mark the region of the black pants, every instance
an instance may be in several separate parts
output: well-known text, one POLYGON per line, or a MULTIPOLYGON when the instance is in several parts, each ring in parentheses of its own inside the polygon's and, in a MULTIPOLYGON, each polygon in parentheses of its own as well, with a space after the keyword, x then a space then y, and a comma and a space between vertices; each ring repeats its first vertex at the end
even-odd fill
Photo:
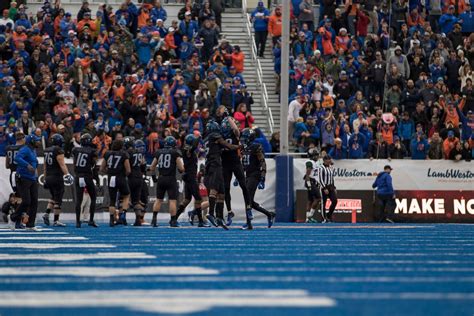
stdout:
POLYGON ((223 165, 223 173, 225 193, 225 201, 227 209, 231 211, 231 201, 230 190, 232 175, 236 175, 235 176, 241 188, 246 206, 250 205, 250 200, 248 190, 246 186, 246 180, 244 172, 243 167, 240 161, 232 161, 223 165))
POLYGON ((84 178, 85 183, 85 187, 91 199, 90 212, 90 221, 93 221, 96 207, 96 191, 92 176, 76 176, 75 180, 76 200, 75 210, 76 214, 76 221, 80 223, 81 205, 83 200, 84 194, 84 187, 80 187, 79 182, 79 178, 84 178))
POLYGON ((144 206, 144 210, 146 210, 149 198, 149 193, 147 180, 146 182, 144 178, 142 181, 142 185, 140 197, 140 201, 143 205, 144 206))
POLYGON ((131 204, 134 208, 140 201, 142 188, 144 182, 142 177, 138 177, 134 176, 132 177, 128 177, 128 183, 130 191, 131 204))
POLYGON ((18 179, 17 187, 18 193, 22 200, 20 206, 16 209, 15 213, 11 215, 11 221, 17 222, 21 220, 21 215, 24 213, 28 214, 29 218, 28 222, 27 227, 35 227, 35 221, 38 205, 38 185, 37 181, 35 181, 23 178, 18 179))
POLYGON ((380 222, 386 221, 384 220, 388 218, 390 219, 392 216, 395 206, 395 201, 392 194, 377 194, 378 202, 378 209, 377 220, 380 222))
POLYGON ((250 204, 251 208, 264 214, 269 217, 270 213, 270 212, 265 209, 255 202, 255 199, 254 199, 257 188, 260 181, 260 177, 259 173, 254 175, 248 175, 246 179, 246 186, 248 191, 250 202, 250 204))
POLYGON ((273 47, 275 47, 280 39, 281 39, 281 36, 274 36, 273 35, 272 40, 273 47))
POLYGON ((268 31, 255 31, 255 42, 258 56, 263 57, 264 55, 265 48, 268 34, 268 31))
POLYGON ((338 199, 337 198, 337 192, 335 188, 327 188, 328 192, 328 194, 326 194, 324 188, 322 191, 323 207, 322 205, 323 213, 323 219, 327 218, 331 220, 332 219, 332 215, 336 207, 338 199), (330 208, 329 206, 329 211, 326 216, 326 203, 329 198, 331 202, 330 208))
POLYGON ((222 14, 219 12, 215 12, 215 17, 216 23, 219 27, 221 30, 222 32, 222 14))

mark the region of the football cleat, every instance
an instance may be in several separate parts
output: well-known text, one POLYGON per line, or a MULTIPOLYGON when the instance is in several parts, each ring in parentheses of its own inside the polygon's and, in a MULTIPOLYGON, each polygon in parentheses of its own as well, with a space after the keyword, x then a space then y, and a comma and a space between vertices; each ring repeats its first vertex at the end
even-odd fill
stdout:
POLYGON ((203 227, 208 228, 212 226, 208 223, 203 221, 198 223, 198 227, 203 227))
POLYGON ((44 224, 48 226, 50 226, 50 222, 49 215, 50 214, 46 213, 42 216, 44 224))
POLYGON ((172 227, 175 228, 180 227, 180 226, 177 220, 170 220, 169 224, 171 228, 172 227))
POLYGON ((125 226, 127 225, 126 216, 126 212, 122 212, 121 214, 120 212, 118 223, 116 224, 120 224, 125 226))
POLYGON ((81 228, 81 222, 80 221, 76 221, 76 228, 81 228))
POLYGON ((206 217, 210 224, 214 225, 212 226, 218 227, 218 225, 216 221, 216 219, 213 215, 207 214, 206 217))
POLYGON ((385 221, 389 223, 393 223, 391 224, 395 223, 392 219, 388 218, 386 218, 385 221))
POLYGON ((319 223, 316 219, 312 218, 308 218, 307 221, 307 223, 319 223))
POLYGON ((15 229, 24 229, 26 228, 25 223, 24 225, 21 221, 17 221, 15 224, 14 230, 15 229))
POLYGON ((34 232, 38 231, 38 228, 34 227, 26 227, 26 231, 29 231, 34 232))
POLYGON ((142 226, 142 225, 141 221, 138 217, 133 224, 132 226, 142 226))
POLYGON ((66 224, 63 223, 59 221, 54 221, 53 226, 58 227, 66 227, 66 224))
POLYGON ((253 227, 251 223, 249 224, 244 224, 241 229, 244 230, 253 230, 253 227))
POLYGON ((94 221, 89 221, 88 224, 88 226, 91 226, 96 228, 100 226, 94 221))
POLYGON ((155 219, 152 219, 151 226, 154 227, 158 227, 157 219, 153 218, 155 219))
POLYGON ((219 218, 217 218, 216 221, 217 226, 223 228, 225 230, 229 230, 229 229, 226 224, 225 224, 223 219, 219 218))
POLYGON ((270 214, 267 219, 268 223, 268 228, 271 228, 273 225, 275 221, 276 214, 272 212, 270 212, 270 214))
POLYGON ((227 217, 227 226, 230 226, 232 224, 232 220, 235 215, 235 213, 231 211, 229 211, 227 217))

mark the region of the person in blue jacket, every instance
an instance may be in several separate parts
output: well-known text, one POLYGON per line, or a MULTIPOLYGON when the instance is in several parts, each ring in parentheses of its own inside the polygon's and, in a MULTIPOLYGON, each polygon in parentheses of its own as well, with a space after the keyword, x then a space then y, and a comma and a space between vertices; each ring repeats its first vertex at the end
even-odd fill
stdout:
POLYGON ((428 154, 429 148, 430 146, 425 136, 422 132, 417 132, 411 141, 410 147, 412 160, 425 160, 428 154))
POLYGON ((259 58, 260 57, 264 57, 264 53, 268 34, 268 22, 270 14, 269 10, 264 7, 263 1, 259 1, 256 9, 252 12, 251 17, 253 23, 255 34, 255 42, 259 58))
POLYGON ((17 189, 21 199, 21 203, 12 216, 11 214, 11 219, 15 224, 15 229, 20 229, 24 228, 24 224, 27 219, 26 228, 31 230, 35 230, 35 221, 38 204, 38 178, 37 171, 38 163, 36 149, 40 144, 41 139, 38 136, 31 134, 26 137, 25 144, 18 152, 15 158, 15 161, 17 165, 17 174, 18 178, 17 189))
POLYGON ((395 205, 395 193, 392 182, 391 171, 393 170, 390 165, 384 166, 384 171, 378 174, 377 177, 372 186, 376 191, 379 204, 378 214, 377 214, 379 222, 388 222, 393 223, 392 215, 395 205), (387 212, 384 210, 388 207, 387 212))
POLYGON ((455 24, 457 23, 462 24, 463 20, 459 19, 454 15, 455 11, 455 6, 451 4, 448 8, 448 12, 442 15, 439 20, 439 26, 441 30, 441 32, 446 34, 450 33, 453 29, 455 24))

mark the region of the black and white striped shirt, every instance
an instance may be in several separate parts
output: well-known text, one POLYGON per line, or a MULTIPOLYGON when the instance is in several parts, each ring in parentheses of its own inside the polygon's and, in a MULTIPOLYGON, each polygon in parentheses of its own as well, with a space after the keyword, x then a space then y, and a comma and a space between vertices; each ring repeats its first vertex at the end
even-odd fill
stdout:
POLYGON ((334 186, 334 174, 335 172, 333 167, 329 166, 321 165, 319 168, 318 176, 317 180, 319 184, 323 189, 329 186, 334 186))

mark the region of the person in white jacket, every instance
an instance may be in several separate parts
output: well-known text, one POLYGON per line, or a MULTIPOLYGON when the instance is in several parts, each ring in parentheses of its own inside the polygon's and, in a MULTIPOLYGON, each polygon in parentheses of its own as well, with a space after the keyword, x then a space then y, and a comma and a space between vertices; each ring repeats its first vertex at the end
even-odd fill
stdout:
POLYGON ((294 126, 296 121, 300 116, 300 110, 302 109, 304 101, 303 99, 304 97, 300 95, 298 95, 294 100, 290 102, 288 112, 288 120, 289 136, 289 140, 291 144, 294 140, 293 139, 294 126))

